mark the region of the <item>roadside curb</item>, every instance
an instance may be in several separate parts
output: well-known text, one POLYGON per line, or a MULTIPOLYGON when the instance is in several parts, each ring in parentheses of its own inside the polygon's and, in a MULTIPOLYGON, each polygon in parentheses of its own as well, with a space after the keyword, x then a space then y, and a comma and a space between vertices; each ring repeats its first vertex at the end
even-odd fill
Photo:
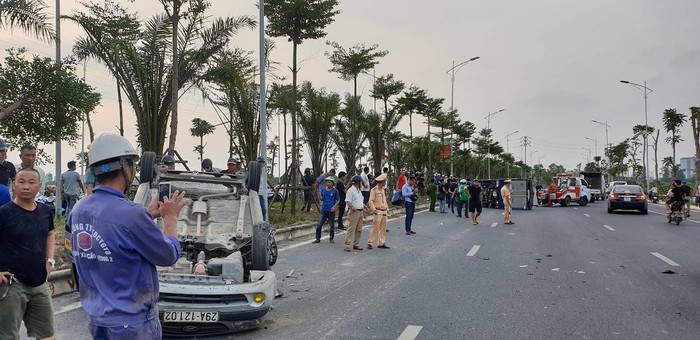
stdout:
MULTIPOLYGON (((52 295, 52 297, 56 297, 62 295, 75 291, 75 283, 70 269, 62 269, 50 273, 48 280, 52 295)), ((275 239, 277 242, 293 240, 297 238, 309 235, 314 234, 317 222, 314 222, 277 229, 276 228, 275 239)), ((404 209, 400 207, 388 209, 392 216, 399 216, 404 215, 404 209)), ((416 211, 427 209, 428 203, 416 204, 416 211)), ((371 223, 373 219, 372 215, 369 215, 363 219, 365 223, 371 223)))

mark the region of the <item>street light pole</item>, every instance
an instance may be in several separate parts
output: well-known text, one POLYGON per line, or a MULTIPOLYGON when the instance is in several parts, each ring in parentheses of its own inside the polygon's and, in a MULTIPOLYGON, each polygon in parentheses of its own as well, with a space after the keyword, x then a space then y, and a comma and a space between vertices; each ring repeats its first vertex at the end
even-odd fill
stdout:
POLYGON ((507 153, 509 153, 509 138, 510 136, 515 134, 519 132, 519 130, 517 130, 511 133, 508 133, 506 137, 507 143, 507 153))
MULTIPOLYGON (((447 70, 447 74, 451 76, 451 102, 450 111, 453 112, 454 110, 454 93, 455 75, 457 71, 470 62, 475 61, 481 57, 477 56, 469 59, 460 63, 455 65, 454 59, 453 61, 451 69, 447 70)), ((450 175, 454 175, 453 156, 453 152, 452 147, 453 149, 452 138, 453 140, 452 131, 452 127, 450 130, 450 175)), ((429 143, 430 146, 430 140, 429 143)))
POLYGON ((648 169, 648 141, 647 143, 648 135, 648 110, 647 101, 649 93, 653 92, 647 85, 645 80, 643 85, 631 82, 624 80, 619 81, 625 84, 631 85, 643 92, 645 115, 645 126, 643 136, 644 142, 644 146, 643 150, 644 156, 643 175, 645 180, 646 188, 646 192, 649 192, 650 186, 649 182, 648 169))
MULTIPOLYGON (((608 130, 610 127, 607 122, 608 121, 602 122, 596 120, 592 120, 592 122, 605 126, 606 140, 606 151, 610 149, 608 130)), ((605 153, 608 154, 608 166, 611 167, 611 157, 610 157, 608 152, 605 153)), ((608 172, 608 184, 611 180, 611 177, 609 169, 608 172)))
MULTIPOLYGON (((487 129, 489 132, 489 137, 491 134, 490 125, 490 121, 491 117, 505 110, 504 108, 503 108, 495 112, 490 113, 489 112, 485 118, 486 120, 487 118, 487 129)), ((488 179, 491 179, 490 166, 490 148, 491 140, 490 142, 490 137, 487 142, 488 142, 487 149, 487 157, 488 179)))

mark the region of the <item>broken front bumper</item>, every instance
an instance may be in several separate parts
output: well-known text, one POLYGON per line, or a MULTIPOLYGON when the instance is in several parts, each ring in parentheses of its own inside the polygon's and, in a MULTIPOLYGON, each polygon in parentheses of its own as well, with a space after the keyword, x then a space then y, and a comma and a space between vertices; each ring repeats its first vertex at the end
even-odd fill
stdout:
POLYGON ((170 337, 179 337, 210 336, 228 334, 233 332, 257 328, 262 324, 264 317, 270 309, 276 293, 276 277, 273 271, 250 271, 253 282, 237 283, 226 283, 216 276, 204 276, 173 274, 159 274, 159 281, 160 289, 158 305, 163 334, 170 337), (189 315, 193 313, 211 315, 216 315, 216 320, 179 321, 163 320, 167 312, 170 316, 174 311, 189 315))

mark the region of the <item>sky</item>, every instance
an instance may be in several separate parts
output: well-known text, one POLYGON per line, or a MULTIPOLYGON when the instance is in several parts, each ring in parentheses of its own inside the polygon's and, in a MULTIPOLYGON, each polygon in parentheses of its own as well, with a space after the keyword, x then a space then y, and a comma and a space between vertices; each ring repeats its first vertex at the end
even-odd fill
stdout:
MULTIPOLYGON (((336 41, 347 48, 357 43, 377 46, 389 52, 374 69, 377 76, 393 73, 395 78, 427 90, 432 97, 445 98, 446 108, 451 100, 451 79, 447 72, 453 65, 477 56, 481 58, 462 67, 455 76, 453 101, 461 119, 471 121, 480 129, 486 127, 488 113, 504 109, 490 120, 494 138, 506 147, 506 135, 510 133, 509 150, 519 161, 525 155, 527 163, 561 164, 570 169, 588 161, 589 151, 594 155, 596 146, 589 138, 597 140, 597 154, 602 154, 606 138, 605 127, 590 120, 606 121, 609 126, 609 143, 615 144, 632 135, 632 126, 645 122, 643 94, 639 89, 619 82, 625 80, 646 85, 654 91, 648 95, 648 124, 660 128, 662 112, 670 107, 688 115, 690 106, 700 106, 700 47, 698 43, 700 1, 602 0, 512 0, 492 1, 440 0, 428 1, 406 0, 339 0, 339 14, 327 29, 327 37, 299 45, 300 81, 310 80, 316 87, 343 94, 352 91, 352 83, 339 79, 324 53, 329 50, 326 40, 336 41), (531 144, 524 155, 520 146, 522 136, 530 136, 531 144)), ((118 115, 115 82, 104 67, 94 62, 87 62, 85 79, 103 95, 103 101, 92 116, 96 133, 117 132, 118 115)), ((189 123, 195 116, 215 123, 219 121, 214 109, 202 101, 200 93, 185 93, 181 101, 177 149, 196 169, 199 162, 192 148, 199 140, 189 134, 189 123)), ((40 56, 55 57, 55 48, 15 29, 0 31, 0 50, 21 46, 40 56)), ((257 20, 256 0, 211 0, 213 13, 222 16, 249 15, 257 20)), ((228 140, 225 129, 218 127, 214 134, 205 137, 206 146, 205 157, 211 158, 218 167, 225 168, 228 140)), ((280 63, 278 74, 291 80, 291 44, 278 37, 272 59, 280 63)), ((117 1, 147 18, 163 11, 158 0, 117 1)), ((61 52, 65 56, 70 55, 73 42, 84 33, 75 25, 63 20, 61 52)), ((258 33, 256 29, 239 32, 230 45, 257 52, 258 33)), ((677 148, 678 158, 693 155, 692 132, 688 121, 680 133, 684 141, 677 148)), ((375 103, 369 96, 373 79, 369 75, 358 78, 358 89, 366 108, 373 108, 375 103)), ((74 159, 81 146, 79 141, 77 147, 62 144, 62 164, 74 159)), ((134 115, 127 107, 126 136, 136 144, 134 115)), ((63 0, 61 4, 62 13, 67 14, 83 8, 78 2, 63 0)), ((428 132, 421 117, 414 115, 414 136, 428 132)), ((270 140, 284 128, 275 118, 267 135, 270 140)), ((671 146, 661 141, 659 159, 671 155, 671 146)), ((18 151, 7 154, 10 161, 19 162, 18 151)), ((404 118, 398 128, 408 132, 408 118, 404 118)), ((47 12, 55 13, 54 1, 47 0, 47 12)), ((48 144, 45 148, 52 157, 56 147, 48 144)), ((54 164, 44 164, 47 172, 55 172, 54 164)), ((661 140, 669 135, 662 131, 661 140)), ((311 166, 307 159, 302 167, 311 166)))

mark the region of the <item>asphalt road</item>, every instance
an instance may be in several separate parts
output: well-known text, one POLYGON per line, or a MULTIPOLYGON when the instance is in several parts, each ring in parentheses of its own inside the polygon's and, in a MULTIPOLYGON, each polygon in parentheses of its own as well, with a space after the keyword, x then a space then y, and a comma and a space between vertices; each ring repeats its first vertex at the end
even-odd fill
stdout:
MULTIPOLYGON (((535 208, 531 211, 513 211, 514 225, 503 225, 501 211, 485 209, 478 226, 473 226, 470 220, 450 214, 422 212, 416 214, 413 229, 418 234, 409 236, 403 232, 403 216, 389 222, 388 244, 392 249, 368 249, 347 253, 342 250, 343 235, 336 236, 338 243, 330 244, 326 238, 319 244, 310 244, 311 239, 281 244, 280 258, 275 267, 283 297, 277 299, 263 329, 235 335, 243 339, 599 339, 699 339, 700 335, 700 221, 700 213, 677 226, 666 223, 662 207, 651 205, 649 215, 623 212, 607 215, 605 202, 596 202, 584 207, 535 208), (284 277, 293 268, 293 278, 284 277)), ((89 339, 77 297, 74 293, 55 300, 57 339, 89 339)), ((363 242, 369 235, 365 229, 363 242)))

